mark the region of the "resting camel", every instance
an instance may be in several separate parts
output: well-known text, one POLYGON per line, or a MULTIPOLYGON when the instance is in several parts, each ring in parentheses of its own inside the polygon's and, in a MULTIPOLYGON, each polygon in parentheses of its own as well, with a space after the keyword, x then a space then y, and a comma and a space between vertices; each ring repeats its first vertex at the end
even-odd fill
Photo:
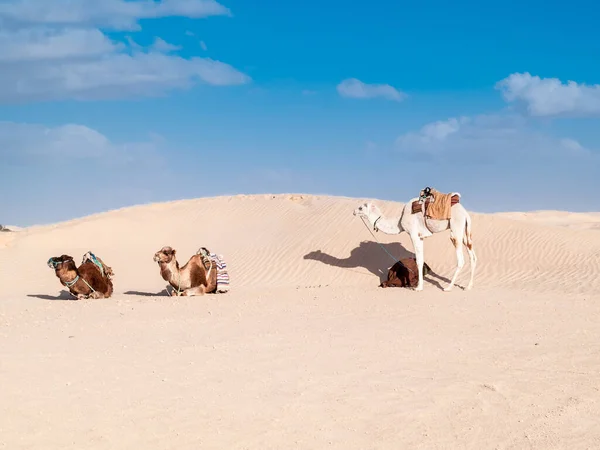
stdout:
MULTIPOLYGON (((415 287, 418 283, 418 269, 415 258, 403 258, 396 262, 388 271, 387 280, 383 281, 379 286, 383 288, 392 287, 415 287)), ((424 262, 423 270, 423 274, 426 275, 431 272, 431 268, 424 262)))
POLYGON ((206 265, 202 254, 202 250, 209 254, 207 250, 201 249, 187 261, 181 269, 175 255, 177 251, 167 245, 155 253, 153 260, 158 263, 162 278, 170 284, 173 289, 171 296, 194 296, 214 292, 217 286, 217 270, 213 263, 208 258, 206 265))
POLYGON ((103 298, 109 298, 113 292, 113 284, 107 273, 108 271, 112 277, 113 273, 111 268, 103 265, 104 271, 95 263, 91 259, 87 260, 84 257, 84 261, 78 268, 71 256, 64 254, 58 257, 53 257, 48 260, 47 265, 55 270, 56 275, 64 286, 68 287, 70 293, 79 299, 90 298, 98 299, 103 298))
POLYGON ((464 265, 463 244, 464 243, 470 258, 471 273, 470 280, 466 289, 470 290, 473 286, 477 258, 473 247, 471 223, 471 217, 459 201, 460 194, 452 193, 452 205, 450 209, 450 218, 442 220, 426 219, 425 212, 420 210, 427 208, 428 203, 423 204, 420 197, 409 200, 404 207, 400 217, 386 218, 377 206, 369 202, 364 203, 354 210, 353 215, 367 219, 375 231, 381 231, 386 234, 395 235, 405 231, 409 234, 415 253, 418 270, 418 283, 415 291, 423 291, 424 239, 433 235, 450 229, 451 233, 450 238, 456 250, 457 267, 449 284, 443 291, 451 291, 456 281, 458 275, 464 265), (418 208, 422 205, 426 208, 418 208))

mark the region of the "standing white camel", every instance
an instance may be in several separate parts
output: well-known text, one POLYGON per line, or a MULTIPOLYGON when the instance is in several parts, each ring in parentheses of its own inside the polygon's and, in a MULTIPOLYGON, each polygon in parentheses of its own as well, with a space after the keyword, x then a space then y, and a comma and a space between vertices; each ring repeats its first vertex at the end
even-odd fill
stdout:
MULTIPOLYGON (((429 237, 436 233, 442 232, 450 229, 451 233, 450 239, 456 250, 457 267, 449 285, 443 291, 451 291, 459 273, 464 265, 463 242, 466 247, 470 258, 471 271, 469 284, 466 289, 472 289, 477 258, 473 247, 470 216, 464 207, 459 203, 453 204, 450 210, 450 219, 444 220, 425 219, 423 212, 413 212, 413 203, 418 202, 420 198, 412 198, 404 207, 400 217, 385 218, 379 208, 370 202, 365 203, 354 210, 354 216, 364 217, 369 221, 375 231, 381 231, 386 234, 399 234, 404 231, 408 233, 414 248, 418 271, 418 284, 415 290, 419 291, 423 290, 424 238, 429 237)), ((452 194, 461 197, 458 193, 452 194)))

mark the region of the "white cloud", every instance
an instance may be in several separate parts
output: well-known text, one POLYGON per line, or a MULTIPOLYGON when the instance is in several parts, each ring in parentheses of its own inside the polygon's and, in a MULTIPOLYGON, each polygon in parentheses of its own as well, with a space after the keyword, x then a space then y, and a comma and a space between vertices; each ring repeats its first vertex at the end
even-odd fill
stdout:
POLYGON ((68 29, 56 30, 45 28, 33 29, 29 28, 15 31, 11 33, 6 31, 0 32, 0 63, 53 60, 67 58, 96 57, 100 55, 117 51, 123 48, 123 46, 113 42, 97 29, 68 29))
POLYGON ((199 44, 202 50, 207 51, 207 46, 205 42, 201 40, 199 44))
POLYGON ((530 126, 525 119, 515 116, 491 115, 481 115, 473 117, 460 117, 431 123, 424 126, 418 131, 406 133, 396 139, 396 148, 404 154, 419 159, 423 158, 460 163, 466 161, 489 162, 514 160, 515 165, 525 160, 537 160, 540 164, 550 158, 589 157, 594 154, 575 140, 567 138, 557 138, 536 130, 530 126))
POLYGON ((0 167, 4 168, 0 182, 0 191, 4 194, 0 200, 3 206, 19 222, 26 219, 34 223, 40 220, 63 220, 132 204, 149 201, 157 201, 169 195, 180 198, 182 194, 178 187, 167 181, 181 175, 181 162, 175 163, 177 171, 173 171, 169 158, 177 149, 169 148, 160 136, 152 135, 139 140, 117 141, 96 130, 84 125, 72 123, 58 126, 50 126, 34 123, 0 122, 0 167), (40 216, 40 210, 53 211, 40 216))
POLYGON ((249 78, 229 65, 209 58, 196 58, 186 59, 153 51, 148 53, 122 54, 112 54, 99 59, 80 61, 58 62, 35 65, 36 71, 26 71, 22 65, 0 73, 0 101, 65 98, 88 99, 113 98, 160 94, 171 88, 188 88, 196 81, 203 81, 209 84, 222 86, 248 83, 249 78))
POLYGON ((367 84, 355 78, 350 78, 342 81, 337 87, 338 94, 343 97, 361 99, 369 99, 379 97, 395 101, 401 101, 405 99, 407 95, 406 94, 387 84, 367 84))
POLYGON ((152 46, 152 48, 158 52, 165 53, 171 52, 174 51, 179 50, 183 47, 171 44, 162 39, 158 37, 156 37, 154 42, 152 46))
POLYGON ((465 117, 461 117, 459 118, 452 118, 445 121, 438 121, 425 125, 422 129, 420 134, 421 134, 423 142, 430 142, 443 141, 451 135, 460 131, 462 125, 469 122, 469 118, 465 117))
POLYGON ((50 127, 38 124, 6 122, 0 122, 0 163, 14 162, 36 164, 45 164, 52 162, 63 164, 74 161, 88 160, 103 161, 110 164, 124 164, 136 161, 142 161, 155 160, 158 156, 157 150, 161 140, 155 139, 147 142, 118 144, 110 141, 107 137, 95 130, 79 124, 70 124, 54 127, 50 127))
POLYGON ((5 26, 20 26, 24 24, 79 25, 106 27, 121 30, 132 30, 139 29, 138 20, 174 16, 197 18, 220 15, 231 15, 229 9, 213 0, 137 0, 133 1, 125 0, 6 0, 0 3, 0 22, 5 26))
POLYGON ((514 73, 496 84, 496 88, 502 91, 504 99, 509 102, 522 102, 526 104, 529 114, 533 116, 558 116, 562 115, 585 116, 600 115, 600 84, 590 86, 569 81, 564 85, 558 78, 542 78, 525 73, 514 73))
POLYGON ((57 0, 64 8, 57 7, 57 1, 22 0, 0 3, 0 25, 4 25, 0 34, 0 101, 43 100, 71 98, 80 99, 95 99, 164 94, 168 89, 187 88, 198 82, 221 86, 246 84, 251 81, 250 77, 226 63, 199 57, 185 58, 168 53, 181 49, 157 37, 149 48, 145 49, 128 36, 125 43, 113 41, 99 29, 90 26, 102 24, 125 27, 125 23, 132 23, 141 18, 163 17, 170 15, 185 15, 189 17, 200 17, 216 13, 229 14, 228 10, 214 1, 200 0, 129 1, 113 0, 98 2, 79 0, 57 0))

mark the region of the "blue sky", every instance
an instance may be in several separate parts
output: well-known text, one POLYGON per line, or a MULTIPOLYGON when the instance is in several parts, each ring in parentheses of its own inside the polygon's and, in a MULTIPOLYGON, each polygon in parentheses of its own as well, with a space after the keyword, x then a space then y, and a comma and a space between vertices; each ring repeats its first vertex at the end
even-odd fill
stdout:
POLYGON ((433 0, 408 5, 384 0, 365 3, 308 0, 299 3, 265 0, 260 2, 193 0, 132 1, 112 0, 0 0, 0 223, 25 226, 53 222, 139 203, 228 194, 297 192, 380 198, 405 202, 427 184, 443 191, 461 191, 466 208, 483 212, 543 209, 600 210, 600 130, 600 30, 595 23, 600 7, 591 1, 571 1, 568 7, 541 1, 505 2, 500 7, 476 1, 448 2, 433 0))

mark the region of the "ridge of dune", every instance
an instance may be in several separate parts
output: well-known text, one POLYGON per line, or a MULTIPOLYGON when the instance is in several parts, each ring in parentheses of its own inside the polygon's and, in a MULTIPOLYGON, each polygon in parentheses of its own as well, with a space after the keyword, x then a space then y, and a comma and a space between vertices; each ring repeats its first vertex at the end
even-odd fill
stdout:
POLYGON ((7 246, 12 241, 16 238, 16 234, 22 230, 22 227, 10 226, 3 226, 3 230, 0 230, 0 248, 7 246))
MULTIPOLYGON (((338 285, 377 286, 380 278, 393 262, 369 233, 359 218, 353 217, 353 208, 367 199, 299 194, 262 194, 212 197, 133 206, 49 225, 40 225, 25 229, 0 252, 0 264, 10 268, 0 274, 0 285, 7 286, 9 280, 20 281, 29 279, 28 290, 55 292, 60 287, 52 272, 44 266, 48 258, 66 253, 78 260, 88 249, 99 255, 116 271, 115 294, 129 290, 159 291, 164 284, 152 259, 153 253, 166 244, 177 249, 179 262, 184 263, 201 245, 224 255, 229 265, 233 285, 236 289, 257 288, 263 285, 292 288, 310 285, 338 285), (261 277, 256 276, 257 264, 261 269, 261 277)), ((600 289, 600 236, 595 230, 540 226, 540 219, 520 220, 514 215, 472 213, 475 245, 479 260, 474 287, 504 286, 513 288, 570 292, 586 292, 600 289), (572 283, 575 276, 580 282, 572 283)), ((449 240, 449 231, 425 240, 425 260, 437 274, 446 279, 451 278, 455 265, 455 254, 449 240)), ((406 232, 397 237, 377 233, 377 238, 397 259, 413 254, 412 246, 406 232)), ((400 215, 403 203, 375 200, 387 216, 400 215)), ((458 283, 467 280, 469 268, 468 258, 458 283)), ((555 217, 557 213, 543 213, 555 217)))
MULTIPOLYGON (((322 194, 290 193, 281 193, 275 194, 265 193, 263 194, 243 194, 221 195, 187 198, 157 202, 135 204, 98 212, 87 215, 45 224, 36 224, 24 227, 20 226, 4 226, 11 231, 39 230, 89 221, 112 214, 127 211, 131 212, 146 208, 159 208, 167 206, 202 200, 215 200, 230 201, 236 199, 286 199, 294 201, 305 199, 318 199, 325 198, 360 202, 365 201, 396 204, 402 207, 406 202, 364 197, 354 197, 338 195, 322 194)), ((533 221, 549 225, 555 225, 555 222, 560 222, 559 226, 577 225, 582 222, 600 223, 600 212, 591 211, 587 212, 576 212, 557 210, 506 211, 486 213, 468 209, 470 213, 504 218, 519 221, 533 221)))

